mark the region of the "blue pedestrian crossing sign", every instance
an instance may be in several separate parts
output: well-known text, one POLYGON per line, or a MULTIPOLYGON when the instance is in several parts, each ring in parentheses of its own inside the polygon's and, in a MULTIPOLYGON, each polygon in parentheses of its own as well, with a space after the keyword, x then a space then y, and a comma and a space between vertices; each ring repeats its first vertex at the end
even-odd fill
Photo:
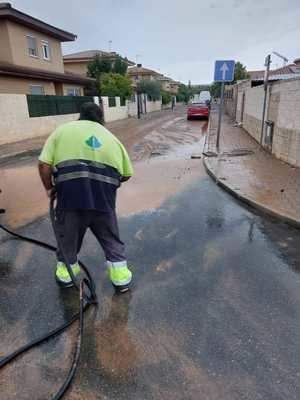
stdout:
POLYGON ((214 81, 219 82, 230 82, 234 80, 234 76, 235 62, 234 60, 218 60, 215 62, 215 66, 214 81))

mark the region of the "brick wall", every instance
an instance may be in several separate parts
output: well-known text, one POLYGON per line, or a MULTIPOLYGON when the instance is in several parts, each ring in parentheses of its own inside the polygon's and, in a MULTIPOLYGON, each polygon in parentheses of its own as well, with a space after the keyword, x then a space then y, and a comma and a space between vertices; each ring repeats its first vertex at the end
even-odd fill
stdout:
POLYGON ((268 119, 274 121, 274 134, 272 151, 276 156, 284 161, 296 166, 300 167, 300 78, 295 80, 274 83, 271 88, 269 112, 268 113, 268 119))
POLYGON ((261 135, 262 115, 264 96, 264 90, 263 86, 252 88, 247 88, 245 94, 245 102, 244 111, 243 126, 246 131, 248 131, 259 143, 261 135))
POLYGON ((237 87, 237 97, 236 104, 237 102, 236 109, 236 121, 238 122, 242 122, 243 118, 243 110, 244 106, 243 105, 243 101, 245 94, 247 88, 250 87, 250 81, 244 81, 246 82, 242 82, 236 85, 237 87))
MULTIPOLYGON (((274 122, 273 142, 272 146, 267 148, 278 158, 292 165, 300 167, 300 77, 297 79, 275 82, 269 85, 267 100, 266 119, 274 122)), ((264 89, 262 85, 257 87, 250 88, 250 80, 236 85, 238 94, 237 97, 236 120, 243 123, 243 128, 253 137, 259 142, 261 135, 262 116, 264 96, 264 89)))

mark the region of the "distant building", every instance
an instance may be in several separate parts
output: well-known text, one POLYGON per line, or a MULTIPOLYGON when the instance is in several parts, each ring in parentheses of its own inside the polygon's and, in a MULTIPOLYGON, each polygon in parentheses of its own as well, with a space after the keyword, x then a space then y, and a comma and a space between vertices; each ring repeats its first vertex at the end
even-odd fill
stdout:
POLYGON ((128 74, 131 80, 133 87, 137 87, 137 82, 144 79, 147 80, 157 80, 161 77, 163 77, 163 75, 153 70, 146 68, 142 67, 142 64, 136 64, 138 65, 128 68, 128 74))
MULTIPOLYGON (((88 70, 88 63, 94 59, 96 55, 115 61, 119 55, 115 52, 106 52, 99 50, 87 50, 80 52, 69 54, 63 56, 63 60, 66 71, 78 74, 83 76, 87 76, 88 70)), ((122 57, 120 57, 128 63, 128 66, 132 66, 136 64, 135 63, 122 57)))
POLYGON ((180 82, 177 82, 166 76, 151 69, 145 68, 141 64, 137 64, 137 65, 128 69, 128 74, 131 79, 133 88, 137 86, 137 82, 143 79, 148 80, 156 80, 160 82, 162 90, 164 90, 172 94, 177 94, 179 88, 181 84, 180 82))
POLYGON ((62 55, 61 42, 68 42, 76 40, 76 35, 55 27, 13 8, 10 3, 0 3, 0 93, 32 94, 49 95, 82 95, 84 86, 95 80, 73 74, 65 73, 62 55))
MULTIPOLYGON (((300 58, 298 58, 293 63, 279 68, 273 69, 270 70, 269 77, 270 80, 280 80, 289 79, 298 76, 300 76, 300 58)), ((260 82, 264 80, 264 78, 265 70, 256 70, 252 71, 247 71, 250 76, 250 80, 254 82, 260 82)))
POLYGON ((160 81, 162 90, 163 90, 172 94, 175 95, 178 93, 179 88, 181 84, 180 83, 175 81, 172 79, 165 76, 162 76, 157 79, 160 81))

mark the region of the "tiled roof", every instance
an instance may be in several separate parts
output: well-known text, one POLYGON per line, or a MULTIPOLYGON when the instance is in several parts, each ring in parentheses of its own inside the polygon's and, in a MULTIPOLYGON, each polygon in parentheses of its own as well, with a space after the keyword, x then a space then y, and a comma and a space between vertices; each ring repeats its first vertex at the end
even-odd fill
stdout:
POLYGON ((59 40, 64 42, 69 41, 74 41, 77 36, 72 33, 60 29, 40 20, 22 12, 12 7, 10 3, 0 3, 0 19, 8 20, 35 30, 51 36, 59 40))
MULTIPOLYGON (((99 55, 105 57, 109 57, 113 58, 118 56, 119 55, 115 52, 107 52, 100 50, 85 50, 87 51, 83 51, 65 55, 63 57, 64 61, 68 62, 69 61, 73 61, 88 60, 92 59, 97 55, 99 55)), ((135 63, 129 60, 128 59, 128 64, 131 65, 135 65, 135 63)))
MULTIPOLYGON (((288 64, 290 65, 283 66, 283 67, 272 70, 270 70, 269 76, 273 76, 284 75, 293 74, 296 72, 292 69, 297 66, 294 64, 288 64)), ((264 78, 265 70, 259 70, 255 71, 248 71, 251 80, 255 80, 264 78)))
POLYGON ((163 81, 167 81, 171 83, 172 82, 174 81, 170 78, 162 75, 158 77, 158 80, 163 81))
POLYGON ((61 73, 33 68, 31 68, 5 63, 0 63, 0 75, 13 76, 17 76, 26 78, 37 79, 41 79, 49 81, 60 82, 65 82, 83 84, 83 85, 95 81, 95 79, 85 77, 71 73, 61 73))
MULTIPOLYGON (((296 79, 300 79, 300 74, 290 73, 288 74, 283 74, 273 75, 269 76, 269 81, 286 80, 296 79)), ((263 82, 264 78, 263 77, 259 77, 261 78, 252 79, 252 81, 263 82)))
POLYGON ((101 56, 114 56, 118 55, 114 52, 107 52, 99 50, 85 50, 87 51, 83 51, 65 55, 63 56, 64 60, 83 59, 93 58, 98 54, 101 56))
POLYGON ((138 67, 134 66, 136 67, 130 67, 128 70, 128 74, 131 75, 137 75, 135 74, 142 75, 152 75, 158 77, 162 77, 162 74, 160 74, 157 72, 153 70, 142 67, 138 67))

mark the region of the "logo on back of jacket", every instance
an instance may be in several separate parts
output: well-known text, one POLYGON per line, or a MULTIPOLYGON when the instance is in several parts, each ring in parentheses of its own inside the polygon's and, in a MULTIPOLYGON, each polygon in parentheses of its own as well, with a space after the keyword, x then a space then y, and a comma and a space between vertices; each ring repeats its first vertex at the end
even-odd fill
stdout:
POLYGON ((102 147, 102 143, 100 142, 98 138, 92 135, 85 141, 86 144, 90 149, 95 151, 100 149, 102 147))

